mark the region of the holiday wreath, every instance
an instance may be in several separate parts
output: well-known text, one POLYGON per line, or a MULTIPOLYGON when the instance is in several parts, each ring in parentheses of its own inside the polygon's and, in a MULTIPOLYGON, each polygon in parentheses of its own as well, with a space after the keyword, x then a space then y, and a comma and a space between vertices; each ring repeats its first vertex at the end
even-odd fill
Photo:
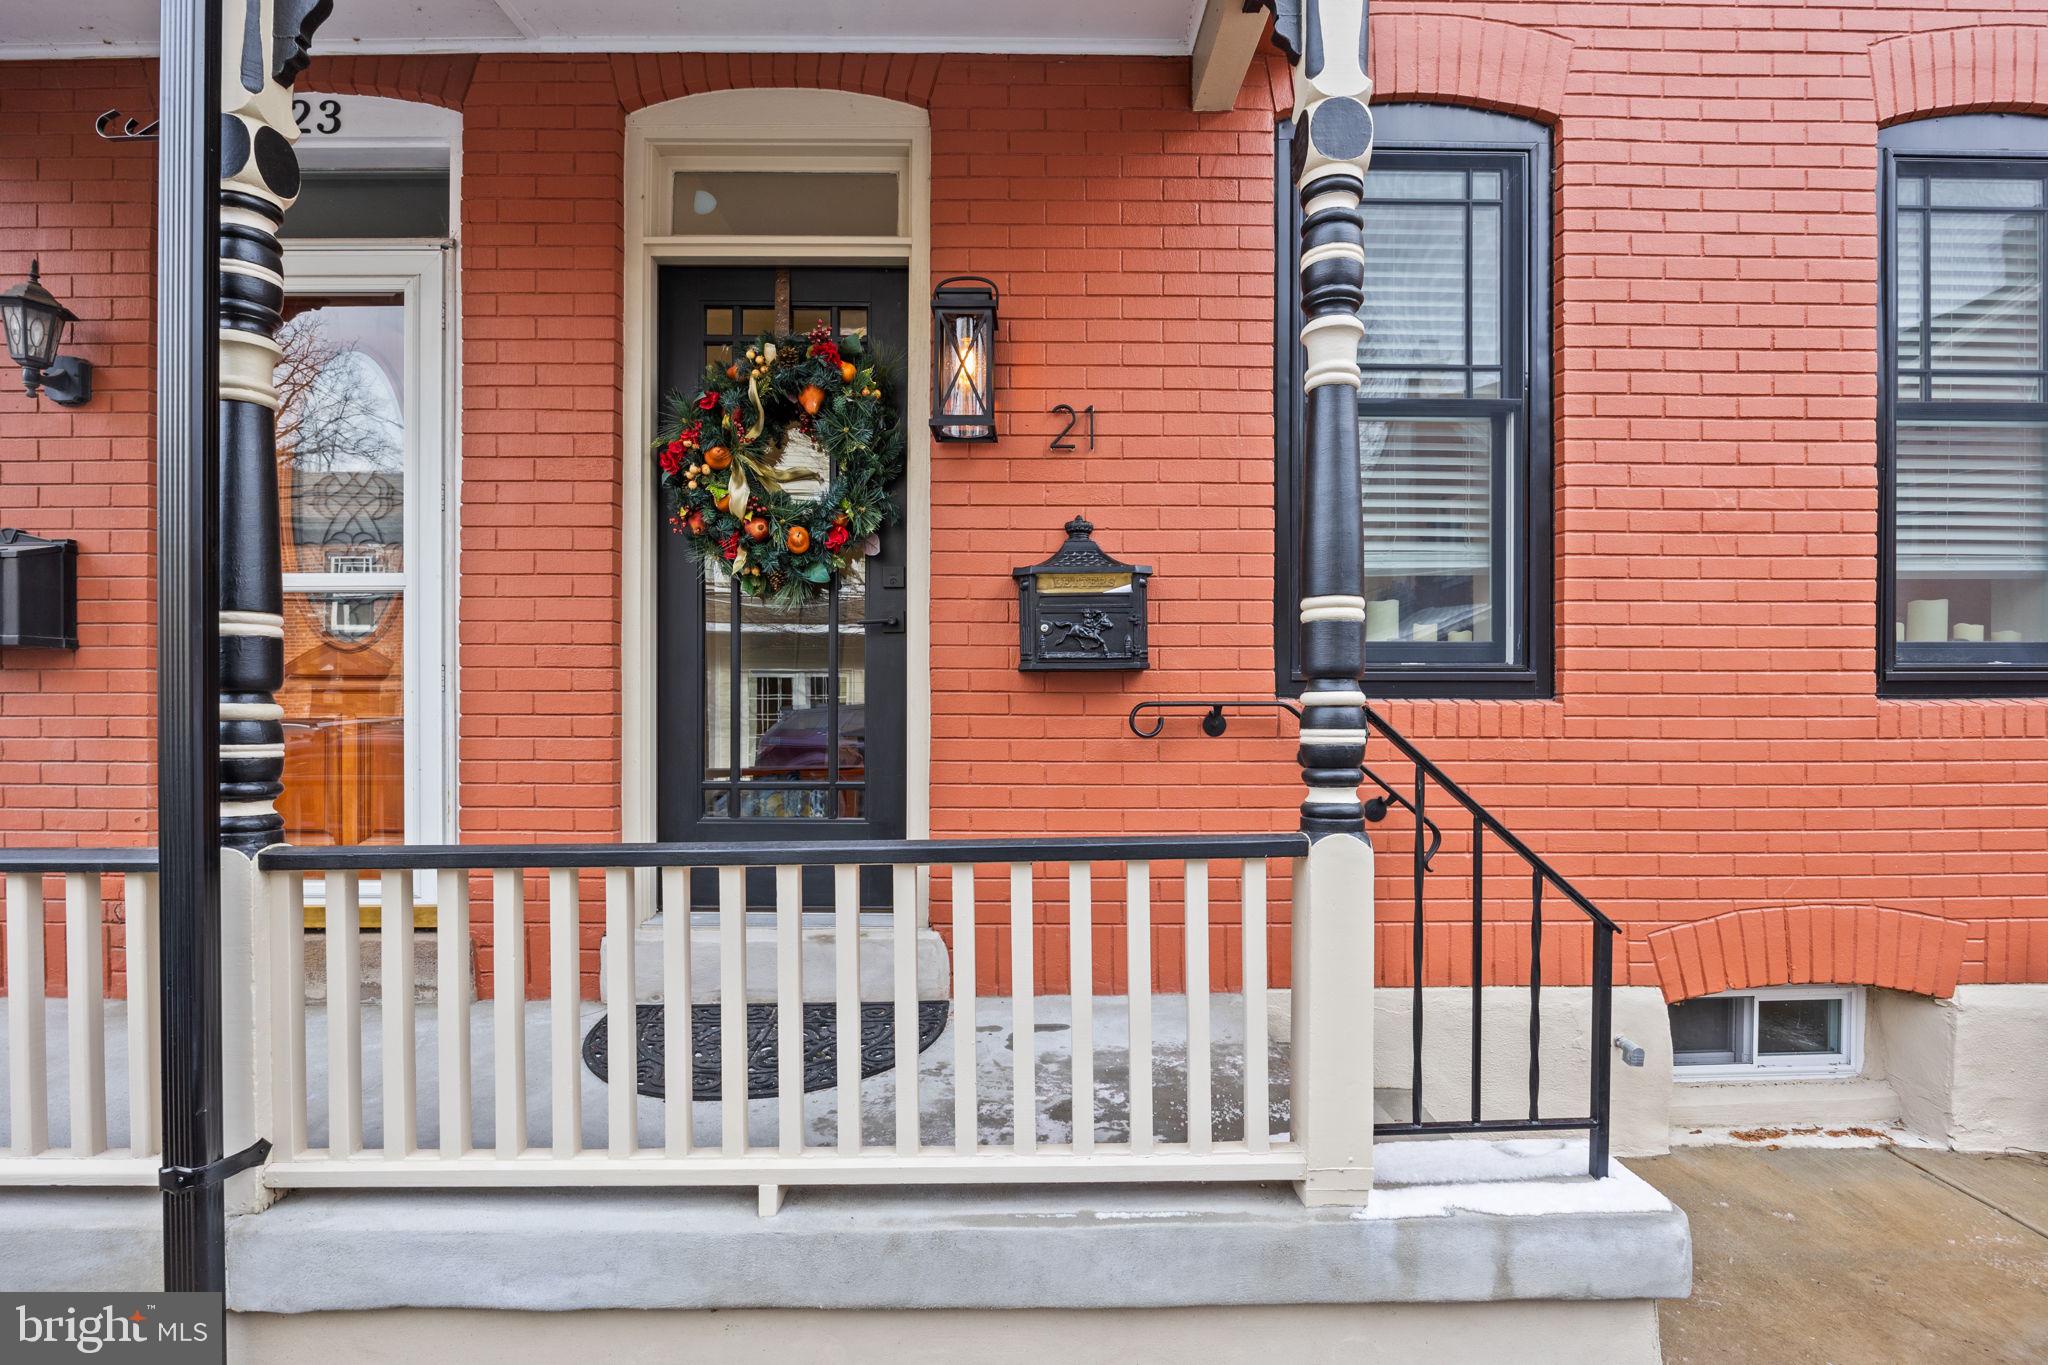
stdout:
POLYGON ((654 453, 660 467, 670 526, 708 566, 723 567, 747 594, 793 605, 820 596, 837 573, 879 548, 879 537, 897 516, 889 490, 902 473, 905 444, 899 415, 886 398, 874 351, 858 333, 835 338, 823 323, 808 334, 763 333, 729 364, 707 366, 703 390, 692 399, 673 392, 665 399, 654 453), (811 447, 804 458, 789 459, 798 440, 811 447))

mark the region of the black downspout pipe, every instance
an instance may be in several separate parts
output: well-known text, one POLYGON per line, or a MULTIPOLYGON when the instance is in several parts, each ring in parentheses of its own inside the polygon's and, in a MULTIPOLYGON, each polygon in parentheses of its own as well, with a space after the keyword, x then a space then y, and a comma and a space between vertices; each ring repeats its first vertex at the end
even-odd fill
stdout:
MULTIPOLYGON (((159 93, 156 351, 157 511, 157 801, 160 855, 163 1159, 165 1169, 208 1170, 222 1157, 220 876, 216 733, 218 578, 215 565, 219 440, 216 244, 218 239, 220 7, 216 0, 162 0, 159 93)), ((169 1291, 224 1291, 224 1201, 219 1181, 207 1180, 163 1192, 164 1286, 169 1291)))

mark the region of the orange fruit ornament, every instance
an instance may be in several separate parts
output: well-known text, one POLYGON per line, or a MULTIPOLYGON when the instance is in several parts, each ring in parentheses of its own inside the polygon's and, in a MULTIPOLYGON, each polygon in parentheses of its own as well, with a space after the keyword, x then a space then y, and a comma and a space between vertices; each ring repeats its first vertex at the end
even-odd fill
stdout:
POLYGON ((807 385, 799 394, 799 404, 807 415, 815 416, 821 407, 825 395, 822 389, 815 385, 807 385))
POLYGON ((857 374, 857 367, 851 361, 842 361, 840 365, 840 371, 842 382, 851 383, 857 374))
POLYGON ((786 533, 786 547, 792 554, 804 554, 811 546, 811 535, 806 527, 799 525, 792 525, 786 533))
POLYGON ((735 362, 727 367, 725 372, 728 380, 737 380, 739 371, 739 365, 735 362))
POLYGON ((710 469, 717 470, 723 470, 729 467, 733 460, 730 452, 725 446, 712 446, 705 454, 705 462, 710 469))
POLYGON ((771 530, 768 521, 761 517, 752 517, 745 522, 745 532, 751 540, 758 541, 765 540, 771 530))

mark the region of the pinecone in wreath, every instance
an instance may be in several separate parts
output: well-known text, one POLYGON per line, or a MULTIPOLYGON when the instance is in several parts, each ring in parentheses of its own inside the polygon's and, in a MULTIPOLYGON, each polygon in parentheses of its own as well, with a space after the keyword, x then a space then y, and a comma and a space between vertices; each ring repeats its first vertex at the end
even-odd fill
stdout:
POLYGON ((786 573, 780 570, 776 570, 769 573, 766 580, 768 586, 771 591, 780 592, 788 581, 786 573))

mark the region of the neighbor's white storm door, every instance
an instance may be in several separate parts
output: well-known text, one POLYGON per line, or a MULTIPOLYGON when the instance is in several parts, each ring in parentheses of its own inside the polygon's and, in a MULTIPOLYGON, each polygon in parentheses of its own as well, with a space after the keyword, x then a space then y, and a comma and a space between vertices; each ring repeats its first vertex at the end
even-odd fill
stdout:
POLYGON ((286 321, 280 333, 278 474, 285 617, 286 792, 280 804, 292 844, 436 843, 455 835, 453 635, 453 443, 445 245, 417 243, 371 244, 295 241, 286 245, 286 321))

